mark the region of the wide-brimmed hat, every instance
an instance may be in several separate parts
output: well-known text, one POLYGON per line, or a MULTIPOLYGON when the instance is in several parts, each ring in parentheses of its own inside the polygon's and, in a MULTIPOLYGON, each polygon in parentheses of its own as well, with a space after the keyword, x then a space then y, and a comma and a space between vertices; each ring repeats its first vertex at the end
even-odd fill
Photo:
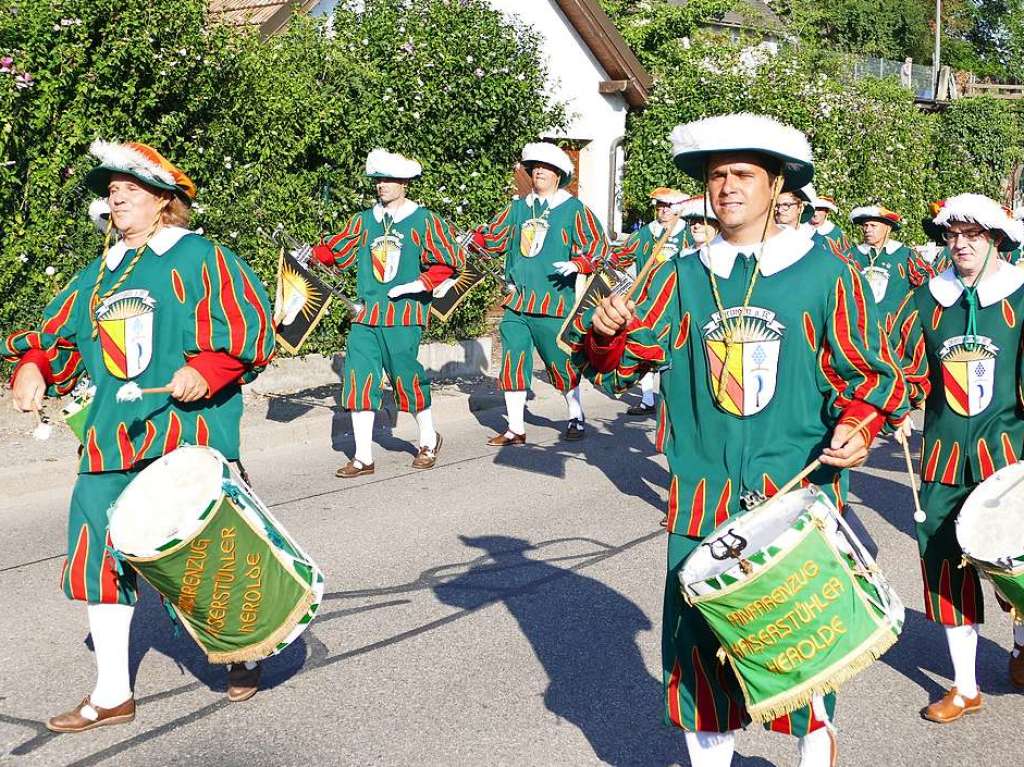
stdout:
POLYGON ((746 113, 713 117, 677 126, 670 135, 673 148, 673 159, 678 168, 695 179, 704 179, 708 160, 716 154, 750 153, 764 156, 779 161, 784 181, 782 191, 793 191, 811 182, 814 172, 812 151, 806 137, 802 132, 768 117, 746 113))
POLYGON ((423 166, 417 161, 406 157, 400 154, 390 152, 377 147, 368 154, 366 162, 365 173, 371 178, 391 178, 403 180, 410 180, 421 175, 423 166))
POLYGON ((674 213, 678 215, 689 196, 684 193, 675 189, 667 187, 657 187, 651 191, 650 196, 652 203, 668 205, 670 210, 674 213))
POLYGON ((715 223, 717 225, 718 221, 717 217, 709 202, 706 202, 704 195, 695 195, 687 199, 683 204, 680 218, 690 221, 701 222, 706 221, 715 223))
POLYGON ((941 207, 933 221, 936 226, 946 229, 950 223, 974 223, 989 231, 1000 233, 1004 236, 999 248, 1003 252, 1014 250, 1024 242, 1024 224, 1014 219, 1010 211, 991 198, 979 194, 967 193, 948 198, 941 207))
POLYGON ((858 225, 871 221, 876 221, 890 226, 893 230, 897 230, 901 228, 903 224, 903 217, 899 214, 882 206, 876 205, 858 207, 851 211, 850 218, 851 222, 858 225))
POLYGON ((90 145, 90 152, 100 163, 85 175, 85 185, 102 198, 107 196, 111 176, 116 173, 129 175, 148 187, 173 192, 187 204, 191 205, 196 195, 196 186, 188 176, 151 146, 137 142, 118 143, 96 140, 90 145))
POLYGON ((521 162, 528 174, 534 165, 543 164, 555 168, 560 174, 560 187, 564 187, 570 184, 574 173, 574 165, 572 160, 566 152, 556 145, 548 142, 538 142, 525 145, 522 151, 521 162))
POLYGON ((804 204, 801 212, 800 223, 809 223, 813 217, 815 210, 815 203, 817 200, 817 195, 815 190, 813 184, 809 183, 799 189, 792 191, 804 204))
POLYGON ((813 206, 815 210, 827 210, 833 213, 838 213, 838 208, 833 197, 825 195, 816 196, 813 206))

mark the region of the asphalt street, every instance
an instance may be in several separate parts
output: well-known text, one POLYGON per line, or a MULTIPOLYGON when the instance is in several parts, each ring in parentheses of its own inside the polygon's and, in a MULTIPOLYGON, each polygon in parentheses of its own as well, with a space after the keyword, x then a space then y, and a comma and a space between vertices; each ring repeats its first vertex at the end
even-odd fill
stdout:
MULTIPOLYGON (((660 625, 666 538, 660 528, 667 481, 664 459, 653 452, 653 420, 627 417, 624 403, 589 390, 584 396, 591 431, 582 443, 563 443, 564 401, 544 382, 529 405, 528 445, 499 452, 484 443, 504 422, 500 396, 485 383, 447 387, 435 394, 435 420, 446 441, 436 469, 423 473, 410 468, 416 427, 410 415, 379 419, 376 475, 355 480, 336 480, 334 473, 352 447, 349 418, 336 409, 332 390, 253 400, 244 426, 244 460, 259 495, 325 570, 328 592, 320 614, 302 639, 265 664, 265 689, 244 705, 226 703, 224 677, 184 635, 176 637, 153 592, 146 592, 133 620, 132 661, 139 712, 133 723, 77 735, 52 736, 42 725, 47 717, 74 705, 91 690, 94 672, 84 608, 67 602, 57 587, 64 545, 67 504, 74 478, 73 443, 66 433, 40 445, 26 437, 34 424, 10 412, 9 394, 0 398, 0 626, 0 763, 14 765, 482 765, 686 765, 683 738, 660 723, 660 625)), ((979 683, 987 699, 983 712, 948 726, 922 721, 918 710, 947 688, 952 673, 940 628, 924 620, 910 496, 901 452, 884 440, 853 479, 855 512, 879 548, 879 563, 909 608, 906 629, 898 645, 841 691, 837 715, 843 766, 1016 764, 1023 750, 1024 694, 1010 688, 1006 668, 1011 626, 985 589, 989 611, 979 647, 979 683)), ((752 726, 739 736, 737 766, 795 765, 796 741, 752 726)))

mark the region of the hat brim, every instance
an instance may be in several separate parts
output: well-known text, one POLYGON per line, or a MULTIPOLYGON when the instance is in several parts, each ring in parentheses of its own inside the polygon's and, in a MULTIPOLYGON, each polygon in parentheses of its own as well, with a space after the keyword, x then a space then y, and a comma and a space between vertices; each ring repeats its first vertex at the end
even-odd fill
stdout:
POLYGON ((889 226, 894 231, 899 231, 903 226, 902 222, 894 222, 883 217, 877 216, 861 216, 850 220, 855 225, 861 225, 868 222, 877 222, 889 226))
POLYGON ((550 169, 559 174, 560 179, 559 188, 564 188, 571 184, 573 179, 573 173, 569 172, 550 163, 539 160, 525 160, 520 162, 528 175, 532 173, 532 168, 537 165, 541 165, 550 169))
POLYGON ((372 173, 367 173, 366 176, 372 179, 392 179, 409 182, 418 177, 418 175, 414 176, 404 176, 377 172, 372 173))
POLYGON ((813 164, 808 162, 757 147, 737 147, 726 150, 697 150, 684 152, 674 155, 673 160, 677 168, 692 178, 705 181, 707 163, 713 156, 727 154, 753 154, 772 159, 780 163, 784 180, 782 191, 793 192, 807 185, 813 180, 814 170, 813 164))
POLYGON ((129 170, 100 165, 88 172, 83 181, 89 190, 102 197, 108 196, 110 180, 113 174, 120 174, 129 176, 135 179, 141 184, 150 188, 173 192, 189 206, 193 202, 186 192, 179 186, 167 183, 161 180, 129 170))

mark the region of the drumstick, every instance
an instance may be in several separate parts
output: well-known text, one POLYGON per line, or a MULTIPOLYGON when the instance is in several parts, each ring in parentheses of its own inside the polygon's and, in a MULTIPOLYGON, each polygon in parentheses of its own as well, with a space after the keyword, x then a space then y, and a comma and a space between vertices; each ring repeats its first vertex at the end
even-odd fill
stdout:
MULTIPOLYGON (((814 461, 779 489, 775 495, 781 496, 793 489, 798 483, 811 473, 821 466, 820 458, 814 461)), ((841 447, 845 447, 852 436, 871 423, 877 417, 877 413, 872 413, 867 417, 854 425, 846 440, 841 447)))
POLYGON ((151 388, 141 388, 134 382, 130 382, 121 386, 116 395, 116 401, 122 403, 140 400, 144 394, 165 394, 173 392, 173 386, 167 386, 151 388))
POLYGON ((645 281, 650 271, 659 263, 655 255, 667 240, 670 233, 667 229, 661 238, 656 244, 651 257, 644 265, 638 274, 634 282, 624 296, 625 301, 631 301, 635 293, 645 281))
POLYGON ((913 464, 910 452, 909 443, 909 438, 904 436, 902 444, 912 491, 915 508, 914 521, 918 523, 922 523, 926 520, 926 516, 922 509, 920 504, 918 491, 913 469, 913 464))
POLYGON ((33 409, 32 411, 36 417, 37 425, 32 433, 33 438, 40 441, 48 440, 52 433, 52 427, 48 420, 39 409, 33 409))

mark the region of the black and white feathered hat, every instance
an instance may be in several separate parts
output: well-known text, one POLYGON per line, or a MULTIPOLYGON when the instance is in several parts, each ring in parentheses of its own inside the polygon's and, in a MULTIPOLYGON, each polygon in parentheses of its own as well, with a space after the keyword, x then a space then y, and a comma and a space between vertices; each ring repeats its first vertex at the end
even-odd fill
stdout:
POLYGON ((420 163, 403 155, 389 152, 380 148, 371 151, 367 157, 365 174, 371 178, 390 178, 404 180, 410 180, 421 175, 422 167, 420 163))
POLYGON ((563 188, 571 183, 574 173, 574 165, 572 160, 566 152, 556 145, 548 142, 538 142, 525 145, 522 151, 521 162, 528 174, 534 164, 543 164, 553 167, 559 172, 561 177, 559 186, 563 188))
POLYGON ((708 160, 716 154, 751 153, 765 156, 779 161, 784 180, 783 191, 794 191, 811 182, 814 172, 812 150, 804 134, 769 117, 745 113, 739 113, 708 118, 678 126, 670 133, 674 162, 678 168, 693 178, 703 180, 708 160))
POLYGON ((973 223, 989 231, 1002 233, 1004 237, 999 249, 1005 252, 1012 251, 1024 242, 1024 223, 1014 219, 1010 211, 991 198, 978 194, 968 193, 947 198, 933 220, 937 227, 947 228, 950 223, 973 223))

